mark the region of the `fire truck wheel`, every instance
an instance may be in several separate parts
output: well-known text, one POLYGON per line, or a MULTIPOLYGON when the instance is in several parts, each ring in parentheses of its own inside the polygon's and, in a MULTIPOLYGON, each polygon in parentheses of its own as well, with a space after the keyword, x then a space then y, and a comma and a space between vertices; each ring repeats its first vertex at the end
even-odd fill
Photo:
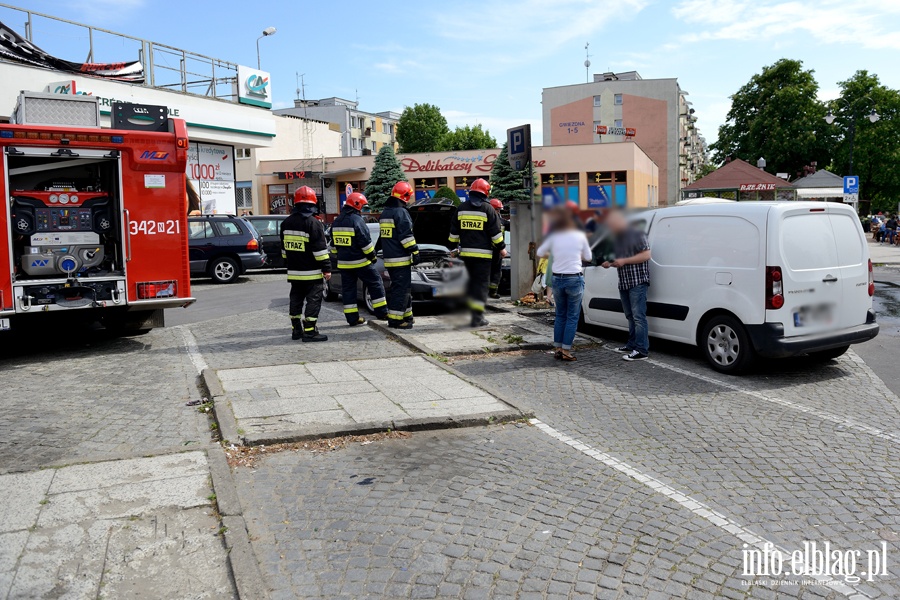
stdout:
POLYGON ((209 270, 211 276, 214 282, 223 284, 232 283, 236 281, 240 274, 240 270, 238 264, 232 259, 228 257, 222 257, 217 259, 210 265, 209 270))

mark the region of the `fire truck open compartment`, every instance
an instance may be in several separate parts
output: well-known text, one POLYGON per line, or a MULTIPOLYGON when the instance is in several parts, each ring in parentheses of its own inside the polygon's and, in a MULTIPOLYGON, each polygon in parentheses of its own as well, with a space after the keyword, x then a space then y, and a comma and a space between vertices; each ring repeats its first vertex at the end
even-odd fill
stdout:
POLYGON ((120 154, 115 150, 69 149, 65 147, 11 147, 4 153, 12 252, 12 270, 17 294, 28 305, 74 307, 107 301, 117 303, 123 300, 126 252, 121 226, 122 208, 120 188, 120 154))

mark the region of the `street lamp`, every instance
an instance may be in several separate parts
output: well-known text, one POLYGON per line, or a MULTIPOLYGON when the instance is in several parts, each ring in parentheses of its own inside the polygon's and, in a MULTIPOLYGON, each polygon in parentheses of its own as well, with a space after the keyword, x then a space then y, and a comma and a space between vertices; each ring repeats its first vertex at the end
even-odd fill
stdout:
POLYGON ((269 27, 264 29, 261 36, 257 39, 256 43, 258 64, 258 69, 262 70, 261 69, 261 65, 259 45, 259 40, 265 37, 267 37, 275 34, 277 30, 275 27, 269 27))
MULTIPOLYGON (((850 147, 849 152, 849 170, 848 175, 853 175, 853 156, 856 127, 856 115, 852 112, 853 105, 849 102, 842 98, 837 99, 843 102, 850 112, 850 124, 848 128, 848 135, 850 147)), ((878 121, 880 117, 875 108, 873 107, 867 116, 870 122, 874 123, 878 121)), ((836 118, 832 110, 830 108, 824 119, 829 126, 834 123, 836 118)), ((868 96, 858 99, 872 101, 868 96)))

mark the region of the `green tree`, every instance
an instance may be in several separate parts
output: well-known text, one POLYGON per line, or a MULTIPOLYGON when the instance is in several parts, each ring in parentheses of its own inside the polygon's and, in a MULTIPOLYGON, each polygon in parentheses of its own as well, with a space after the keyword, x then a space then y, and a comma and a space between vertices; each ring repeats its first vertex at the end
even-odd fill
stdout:
POLYGON ((835 118, 832 127, 837 135, 833 161, 828 169, 839 175, 856 175, 860 177, 860 190, 861 198, 872 201, 872 210, 896 211, 900 192, 900 92, 882 85, 877 75, 861 70, 845 81, 839 83, 841 90, 840 99, 827 103, 835 118), (869 117, 873 109, 880 117, 873 123, 869 117), (852 174, 850 168, 851 136, 853 145, 852 174))
POLYGON ((434 194, 433 198, 445 198, 453 201, 455 205, 458 205, 460 202, 459 196, 454 192, 454 190, 447 186, 442 186, 434 194))
POLYGON ((490 135, 489 130, 484 130, 480 124, 473 127, 468 126, 462 127, 458 127, 453 131, 445 134, 441 142, 441 150, 448 151, 473 150, 495 148, 497 144, 496 139, 490 135))
POLYGON ((509 165, 507 144, 505 142, 500 153, 494 162, 490 177, 491 191, 491 196, 500 199, 505 205, 512 201, 529 201, 531 195, 523 186, 526 173, 522 171, 516 171, 509 165))
POLYGON ((397 139, 399 143, 401 153, 429 152, 440 151, 443 138, 450 132, 446 120, 437 106, 429 104, 417 104, 403 110, 397 126, 397 139))
POLYGON ((369 206, 373 212, 381 211, 390 195, 393 187, 398 181, 408 181, 391 146, 386 144, 379 151, 375 158, 374 164, 364 192, 369 202, 369 206))
POLYGON ((774 64, 763 68, 761 73, 755 75, 731 97, 732 103, 726 122, 719 128, 718 139, 712 146, 714 163, 722 164, 729 155, 754 164, 761 156, 767 160, 767 170, 773 173, 786 172, 792 176, 813 160, 823 165, 830 163, 830 150, 833 145, 833 133, 824 121, 825 107, 817 98, 819 87, 814 77, 814 71, 804 69, 800 60, 781 59, 774 64))

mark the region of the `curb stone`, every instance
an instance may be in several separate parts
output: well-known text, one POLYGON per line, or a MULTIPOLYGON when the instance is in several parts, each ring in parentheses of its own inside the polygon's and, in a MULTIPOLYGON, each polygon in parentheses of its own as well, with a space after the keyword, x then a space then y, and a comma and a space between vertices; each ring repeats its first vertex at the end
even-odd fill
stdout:
POLYGON ((215 494, 217 507, 224 529, 224 541, 228 556, 228 561, 232 578, 241 600, 265 600, 269 598, 266 586, 250 541, 236 488, 224 450, 219 444, 213 444, 207 451, 208 463, 213 490, 215 494))
POLYGON ((268 600, 269 594, 260 570, 258 561, 253 551, 245 522, 242 516, 226 516, 221 519, 226 530, 224 534, 226 547, 233 576, 238 593, 238 597, 242 600, 268 600))
POLYGON ((201 381, 209 400, 213 401, 213 416, 218 426, 221 439, 227 442, 243 445, 244 441, 238 432, 236 421, 231 408, 228 403, 223 386, 217 375, 215 370, 208 368, 201 372, 201 381))

